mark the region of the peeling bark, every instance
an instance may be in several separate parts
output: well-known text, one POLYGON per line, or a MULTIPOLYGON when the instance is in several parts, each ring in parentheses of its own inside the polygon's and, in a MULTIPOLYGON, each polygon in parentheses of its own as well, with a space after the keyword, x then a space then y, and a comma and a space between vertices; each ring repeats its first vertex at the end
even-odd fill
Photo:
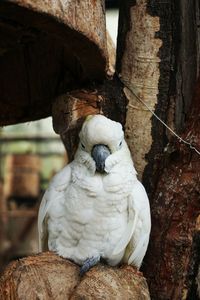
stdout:
MULTIPOLYGON (((159 17, 152 17, 147 10, 147 1, 137 1, 129 6, 129 19, 130 25, 125 37, 125 47, 123 49, 123 54, 118 52, 118 60, 121 55, 120 67, 118 63, 118 71, 123 82, 136 92, 142 99, 148 103, 149 107, 154 110, 157 103, 158 86, 158 82, 160 74, 159 67, 160 58, 158 56, 159 49, 162 45, 162 40, 155 37, 160 28, 159 17)), ((140 103, 136 99, 125 87, 125 92, 128 99, 126 126, 126 137, 133 156, 136 167, 140 178, 142 175, 147 162, 145 156, 150 150, 152 143, 152 138, 151 133, 152 127, 151 120, 152 114, 140 103)), ((121 26, 127 12, 122 9, 121 12, 121 26)), ((119 38, 124 38, 119 36, 118 43, 123 43, 119 38)), ((124 4, 124 9, 127 7, 124 4)), ((119 34, 121 33, 119 28, 119 34)), ((132 3, 133 1, 128 2, 132 3)))
MULTIPOLYGON (((185 145, 174 141, 169 149, 172 149, 169 155, 166 167, 161 171, 159 181, 153 199, 151 206, 152 220, 152 230, 149 247, 144 266, 144 270, 148 280, 152 299, 174 299, 195 299, 196 295, 195 288, 195 282, 198 270, 200 249, 199 228, 200 202, 200 162, 198 154, 185 145)), ((186 124, 186 128, 182 137, 200 149, 200 122, 199 118, 200 110, 200 104, 199 100, 200 94, 200 79, 197 88, 196 95, 192 104, 190 116, 186 124)))
MULTIPOLYGON (((123 81, 138 94, 147 105, 164 121, 177 131, 184 125, 185 119, 191 100, 196 79, 198 74, 199 56, 200 52, 197 44, 199 33, 198 24, 199 20, 198 11, 199 8, 197 0, 183 1, 173 1, 169 0, 165 1, 143 0, 130 0, 125 3, 121 3, 119 19, 119 26, 117 52, 117 71, 120 75, 123 81)), ((167 143, 171 136, 157 119, 140 103, 135 99, 134 95, 125 89, 129 102, 127 109, 126 134, 128 143, 130 147, 140 179, 141 177, 150 196, 159 178, 159 167, 163 159, 163 151, 167 143)))
MULTIPOLYGON (((176 144, 170 133, 166 131, 162 124, 147 111, 145 107, 138 102, 130 91, 125 88, 125 92, 129 101, 127 107, 126 136, 138 171, 150 196, 152 212, 152 232, 148 254, 143 266, 150 285, 150 291, 153 299, 193 299, 191 295, 197 294, 192 287, 196 279, 199 264, 197 252, 199 248, 198 239, 193 238, 197 234, 195 226, 200 207, 199 194, 199 156, 183 146, 176 144), (169 139, 171 142, 170 153, 166 154, 164 150, 169 139)), ((186 125, 186 116, 190 111, 190 105, 198 72, 199 59, 198 38, 199 33, 198 24, 198 1, 179 1, 129 0, 121 4, 117 53, 117 71, 125 84, 131 89, 164 121, 177 131, 183 130, 183 125, 188 127, 182 137, 196 144, 198 149, 200 148, 199 133, 199 105, 196 100, 193 104, 194 109, 190 119, 186 125), (193 124, 191 120, 195 120, 193 124)))

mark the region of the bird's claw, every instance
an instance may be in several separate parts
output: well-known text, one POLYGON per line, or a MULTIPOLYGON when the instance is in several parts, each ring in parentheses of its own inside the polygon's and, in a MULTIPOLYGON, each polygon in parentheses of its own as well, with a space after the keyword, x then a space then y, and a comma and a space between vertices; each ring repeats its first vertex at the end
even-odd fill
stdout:
POLYGON ((86 259, 80 269, 80 276, 83 276, 89 269, 97 264, 100 260, 100 256, 96 256, 98 257, 93 257, 86 259))

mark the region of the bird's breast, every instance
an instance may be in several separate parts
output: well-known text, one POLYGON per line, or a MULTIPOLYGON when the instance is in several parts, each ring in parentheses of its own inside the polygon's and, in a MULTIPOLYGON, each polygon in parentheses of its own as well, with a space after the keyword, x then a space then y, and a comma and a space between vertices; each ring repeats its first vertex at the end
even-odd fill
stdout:
POLYGON ((49 229, 51 226, 51 234, 50 238, 51 242, 51 249, 57 249, 59 254, 65 257, 73 257, 70 255, 75 255, 75 261, 81 261, 82 257, 86 257, 92 253, 100 253, 107 258, 109 252, 110 253, 122 236, 126 228, 128 215, 127 204, 128 203, 126 194, 115 192, 115 189, 109 185, 110 181, 105 180, 105 176, 98 175, 93 177, 86 176, 82 177, 78 176, 73 178, 73 179, 64 193, 64 197, 59 199, 59 218, 50 218, 49 223, 49 229))

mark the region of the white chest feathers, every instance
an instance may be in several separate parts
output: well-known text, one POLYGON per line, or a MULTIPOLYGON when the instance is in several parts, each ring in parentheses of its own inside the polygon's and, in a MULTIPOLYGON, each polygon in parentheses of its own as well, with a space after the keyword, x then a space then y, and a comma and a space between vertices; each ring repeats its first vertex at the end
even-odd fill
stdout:
POLYGON ((94 256, 100 256, 109 261, 113 260, 113 264, 117 264, 123 257, 125 249, 115 257, 112 257, 112 253, 115 247, 119 242, 127 228, 128 218, 128 198, 131 192, 131 180, 127 180, 127 176, 123 178, 123 174, 118 178, 115 174, 105 175, 98 174, 95 176, 91 176, 77 167, 72 170, 71 182, 65 190, 60 192, 57 198, 57 203, 49 209, 48 227, 49 235, 49 249, 56 252, 63 257, 70 258, 81 265, 88 257, 94 256))

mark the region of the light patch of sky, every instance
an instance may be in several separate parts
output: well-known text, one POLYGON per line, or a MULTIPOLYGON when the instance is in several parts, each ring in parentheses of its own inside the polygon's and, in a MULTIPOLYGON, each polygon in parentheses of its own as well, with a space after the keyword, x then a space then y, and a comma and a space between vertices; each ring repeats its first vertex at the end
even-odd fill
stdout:
POLYGON ((110 34, 111 38, 112 38, 115 45, 116 45, 117 36, 118 28, 118 18, 119 12, 117 8, 107 9, 106 12, 106 25, 107 29, 110 34))
POLYGON ((6 125, 3 129, 3 133, 7 134, 5 135, 12 134, 17 134, 17 136, 22 136, 26 134, 37 135, 55 135, 52 125, 52 118, 50 117, 48 118, 42 119, 38 121, 33 121, 19 124, 7 126, 6 125))

